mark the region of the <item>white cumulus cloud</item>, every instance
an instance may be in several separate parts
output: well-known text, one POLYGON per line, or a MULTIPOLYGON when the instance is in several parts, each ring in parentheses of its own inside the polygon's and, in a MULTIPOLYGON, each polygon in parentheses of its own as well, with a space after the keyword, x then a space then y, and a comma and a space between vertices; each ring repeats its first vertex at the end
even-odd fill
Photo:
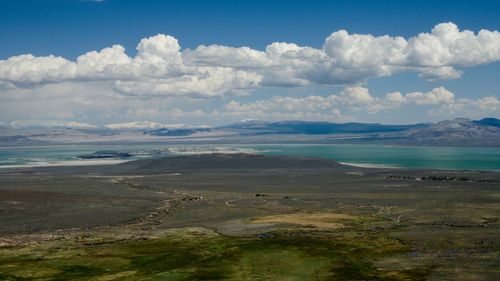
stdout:
POLYGON ((368 89, 360 86, 347 87, 338 94, 333 94, 325 97, 312 95, 303 98, 299 98, 280 96, 274 96, 269 99, 256 101, 247 103, 242 103, 235 101, 231 101, 226 104, 226 110, 234 114, 254 112, 265 112, 269 113, 284 112, 297 113, 299 117, 305 112, 317 113, 326 110, 333 110, 340 113, 339 108, 346 108, 353 112, 364 111, 373 114, 381 111, 399 108, 405 105, 429 105, 448 106, 453 105, 455 101, 454 94, 443 87, 435 88, 428 92, 413 92, 405 94, 398 92, 387 93, 384 97, 380 98, 371 95, 368 89))
POLYGON ((397 36, 362 34, 351 34, 344 30, 334 32, 326 38, 321 48, 302 46, 289 42, 276 42, 269 45, 263 50, 257 50, 247 47, 234 47, 218 45, 201 45, 193 49, 182 49, 177 39, 171 36, 162 34, 142 39, 137 46, 137 56, 130 57, 122 46, 116 45, 97 51, 91 51, 80 56, 74 61, 57 56, 38 57, 28 54, 15 56, 0 61, 0 87, 5 88, 19 87, 26 88, 47 84, 74 81, 109 81, 109 87, 119 93, 127 95, 150 96, 181 96, 210 97, 246 93, 261 86, 302 86, 322 84, 337 85, 358 84, 374 77, 388 76, 403 72, 416 72, 422 77, 430 80, 459 78, 465 68, 500 61, 500 35, 499 31, 481 30, 477 33, 467 30, 460 30, 454 23, 440 23, 429 32, 408 38, 397 36))

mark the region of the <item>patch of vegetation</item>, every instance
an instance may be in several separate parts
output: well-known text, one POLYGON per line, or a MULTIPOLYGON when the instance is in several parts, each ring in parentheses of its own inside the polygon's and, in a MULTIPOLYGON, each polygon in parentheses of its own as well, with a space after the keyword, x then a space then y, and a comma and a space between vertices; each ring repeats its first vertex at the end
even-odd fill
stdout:
POLYGON ((487 183, 494 182, 494 180, 490 179, 478 179, 465 176, 442 176, 436 175, 424 176, 396 175, 389 175, 385 177, 387 178, 385 179, 402 179, 407 180, 428 181, 451 181, 470 182, 487 183))
POLYGON ((48 247, 39 245, 29 246, 17 251, 1 250, 0 279, 5 280, 424 280, 430 269, 425 267, 382 270, 373 265, 375 260, 389 256, 405 253, 410 250, 397 240, 378 233, 366 233, 362 235, 351 232, 344 233, 323 231, 294 230, 274 232, 270 235, 255 237, 229 237, 212 234, 208 235, 194 232, 180 232, 153 239, 94 245, 79 244, 74 241, 56 241, 48 247), (23 252, 23 258, 18 256, 23 252))

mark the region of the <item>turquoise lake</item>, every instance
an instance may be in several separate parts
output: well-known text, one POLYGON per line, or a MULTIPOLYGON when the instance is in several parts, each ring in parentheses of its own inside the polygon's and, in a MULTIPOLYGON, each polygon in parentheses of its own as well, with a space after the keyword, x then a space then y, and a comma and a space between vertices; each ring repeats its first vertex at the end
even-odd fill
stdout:
POLYGON ((319 157, 333 159, 339 162, 365 166, 385 166, 405 168, 453 169, 482 170, 500 170, 500 148, 475 148, 453 147, 413 147, 370 145, 289 145, 281 146, 261 146, 262 149, 269 150, 265 154, 302 156, 319 157))
POLYGON ((239 152, 256 153, 271 155, 287 155, 311 157, 319 157, 333 159, 342 163, 370 167, 387 167, 410 168, 486 170, 500 170, 500 148, 441 147, 417 147, 374 145, 241 145, 186 145, 182 146, 161 144, 127 144, 113 145, 102 144, 98 145, 59 145, 36 147, 6 147, 0 148, 0 168, 32 166, 77 165, 112 164, 127 161, 118 159, 104 160, 79 160, 77 155, 88 154, 101 150, 110 150, 128 152, 134 156, 126 160, 178 155, 221 152, 219 153, 235 153, 239 152))

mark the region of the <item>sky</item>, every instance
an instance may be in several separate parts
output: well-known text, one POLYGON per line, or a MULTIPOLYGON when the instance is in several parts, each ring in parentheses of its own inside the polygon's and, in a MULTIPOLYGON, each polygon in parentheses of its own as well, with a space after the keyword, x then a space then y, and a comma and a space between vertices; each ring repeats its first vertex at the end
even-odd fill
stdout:
POLYGON ((500 16, 500 1, 359 1, 258 1, 218 1, 36 0, 1 0, 0 8, 0 125, 16 127, 44 126, 125 128, 130 127, 169 127, 214 126, 250 119, 274 121, 297 120, 340 122, 374 122, 392 124, 431 122, 460 117, 475 119, 500 116, 500 16))

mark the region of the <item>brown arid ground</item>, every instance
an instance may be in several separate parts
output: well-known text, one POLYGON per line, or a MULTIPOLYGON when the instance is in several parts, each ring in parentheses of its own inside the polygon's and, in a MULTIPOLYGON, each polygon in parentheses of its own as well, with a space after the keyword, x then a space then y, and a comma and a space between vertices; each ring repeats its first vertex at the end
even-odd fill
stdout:
POLYGON ((0 280, 500 280, 500 173, 492 172, 368 169, 343 166, 332 161, 296 158, 240 155, 205 155, 133 162, 110 167, 11 169, 0 171, 0 280))
POLYGON ((344 222, 353 222, 359 219, 354 215, 323 212, 318 212, 316 213, 298 213, 275 215, 266 216, 260 217, 250 220, 250 223, 258 223, 281 224, 289 224, 304 227, 326 229, 332 230, 344 228, 345 226, 344 222))

